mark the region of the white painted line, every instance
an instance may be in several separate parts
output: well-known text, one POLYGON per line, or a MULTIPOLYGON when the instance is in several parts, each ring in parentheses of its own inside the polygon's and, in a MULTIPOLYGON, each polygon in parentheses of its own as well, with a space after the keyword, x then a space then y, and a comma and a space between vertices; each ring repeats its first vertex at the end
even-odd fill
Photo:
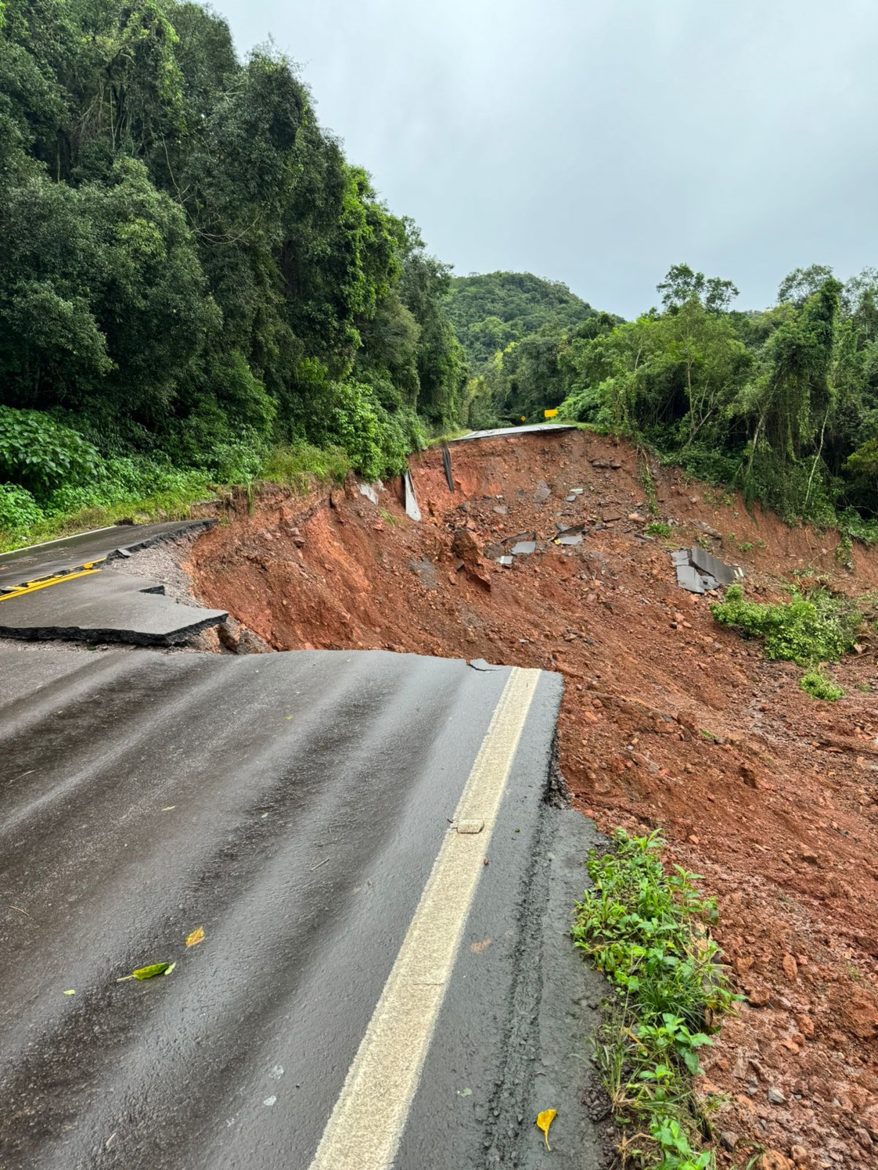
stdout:
POLYGON ((485 826, 478 834, 450 831, 445 837, 400 950, 316 1151, 310 1170, 391 1170, 453 968, 459 945, 490 842, 503 793, 540 676, 539 671, 513 667, 458 804, 453 820, 458 824, 480 820, 485 826))

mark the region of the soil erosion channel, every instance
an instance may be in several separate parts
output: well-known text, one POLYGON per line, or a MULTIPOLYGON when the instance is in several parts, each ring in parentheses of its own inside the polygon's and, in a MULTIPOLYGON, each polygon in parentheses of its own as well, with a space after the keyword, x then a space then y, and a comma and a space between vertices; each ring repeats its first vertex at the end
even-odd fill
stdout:
POLYGON ((855 547, 850 570, 836 554, 836 534, 788 528, 770 514, 746 511, 740 498, 647 466, 632 448, 576 431, 493 439, 452 446, 454 490, 450 492, 438 448, 413 459, 411 472, 423 519, 414 524, 389 489, 372 502, 353 485, 304 500, 272 491, 195 542, 189 567, 199 600, 228 611, 274 649, 380 648, 560 670, 567 679, 560 724, 561 768, 577 805, 604 829, 661 827, 678 863, 704 876, 706 889, 717 896, 721 919, 718 935, 744 1000, 706 1061, 703 1090, 729 1094, 716 1123, 728 1164, 741 1163, 745 1136, 778 1153, 773 1167, 874 1166, 878 1163, 878 1026, 875 829, 878 818, 878 733, 876 645, 871 636, 834 671, 848 696, 835 704, 817 702, 797 688, 799 667, 763 661, 761 649, 712 621, 710 599, 679 590, 668 549, 698 543, 746 570, 748 597, 785 597, 784 583, 824 575, 833 588, 855 596, 878 587, 878 552, 855 547), (502 566, 512 538, 537 541, 536 550, 502 566), (552 542, 560 528, 584 525, 583 542, 564 546, 552 542), (671 537, 648 535, 654 519, 671 523, 671 537))

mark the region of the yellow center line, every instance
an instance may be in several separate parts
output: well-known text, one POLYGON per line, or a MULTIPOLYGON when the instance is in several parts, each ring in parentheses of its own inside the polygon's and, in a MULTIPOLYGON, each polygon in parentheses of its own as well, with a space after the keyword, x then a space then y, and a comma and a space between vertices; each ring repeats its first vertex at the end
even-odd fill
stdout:
POLYGON ((8 592, 0 594, 0 602, 26 595, 52 586, 100 572, 100 569, 94 568, 89 565, 77 572, 60 575, 32 582, 8 592))
POLYGON ((325 1129, 309 1170, 390 1170, 420 1077, 480 875, 512 764, 540 676, 539 671, 513 667, 458 804, 453 828, 445 837, 396 960, 325 1129))

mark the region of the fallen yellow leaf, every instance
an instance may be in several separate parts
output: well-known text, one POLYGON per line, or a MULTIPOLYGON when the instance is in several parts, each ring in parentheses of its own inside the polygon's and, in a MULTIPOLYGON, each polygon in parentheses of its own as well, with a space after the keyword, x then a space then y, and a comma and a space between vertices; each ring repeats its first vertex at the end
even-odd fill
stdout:
POLYGON ((557 1115, 557 1111, 553 1109, 542 1110, 537 1116, 536 1121, 536 1126, 540 1129, 544 1136, 544 1140, 547 1151, 551 1152, 551 1147, 549 1143, 549 1130, 553 1122, 557 1115))
POLYGON ((205 937, 205 932, 202 925, 191 932, 185 939, 185 944, 187 947, 194 947, 203 941, 205 937))

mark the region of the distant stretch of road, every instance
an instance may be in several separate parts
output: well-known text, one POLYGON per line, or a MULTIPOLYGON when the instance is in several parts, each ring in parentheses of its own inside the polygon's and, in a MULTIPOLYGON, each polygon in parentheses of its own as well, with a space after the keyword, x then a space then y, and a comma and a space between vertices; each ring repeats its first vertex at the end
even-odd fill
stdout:
POLYGON ((570 908, 581 890, 590 831, 584 818, 552 804, 553 739, 562 681, 546 673, 384 653, 306 652, 241 657, 136 650, 96 652, 0 641, 0 987, 0 1164, 6 1170, 73 1170, 112 1167, 157 1170, 478 1170, 482 1167, 591 1166, 593 1140, 581 1103, 593 1017, 583 1003, 595 990, 567 938, 570 908), (538 1109, 558 1108, 550 1156, 532 1122, 538 1109), (171 973, 142 981, 124 976, 155 963, 176 963, 171 973))

